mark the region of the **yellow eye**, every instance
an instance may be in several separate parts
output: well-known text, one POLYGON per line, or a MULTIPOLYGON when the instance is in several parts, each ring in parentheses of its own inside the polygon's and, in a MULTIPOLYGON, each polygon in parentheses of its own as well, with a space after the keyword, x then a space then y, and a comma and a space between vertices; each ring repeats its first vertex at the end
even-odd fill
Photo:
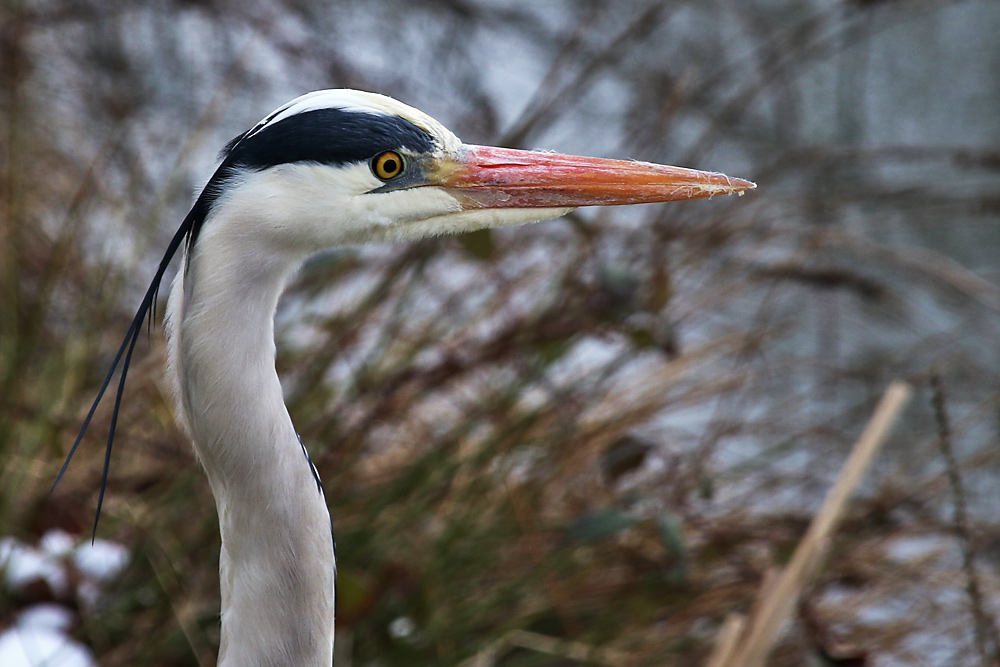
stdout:
POLYGON ((403 172, 404 166, 404 162, 403 158, 399 153, 392 151, 386 151, 376 156, 372 162, 372 170, 377 177, 382 180, 389 180, 398 176, 403 172))

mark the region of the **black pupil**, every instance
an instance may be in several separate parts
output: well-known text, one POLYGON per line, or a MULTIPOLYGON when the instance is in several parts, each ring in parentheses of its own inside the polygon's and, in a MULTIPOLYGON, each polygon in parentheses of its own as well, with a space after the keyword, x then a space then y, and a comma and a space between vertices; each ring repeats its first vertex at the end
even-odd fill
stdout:
POLYGON ((384 173, 390 174, 394 174, 398 169, 397 161, 392 157, 386 157, 382 163, 382 169, 384 173))

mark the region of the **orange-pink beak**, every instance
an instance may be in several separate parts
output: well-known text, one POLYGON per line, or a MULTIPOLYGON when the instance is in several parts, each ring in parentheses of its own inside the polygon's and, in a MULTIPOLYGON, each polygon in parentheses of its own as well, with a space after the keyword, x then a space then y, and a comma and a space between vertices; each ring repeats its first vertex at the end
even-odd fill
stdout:
POLYGON ((596 158, 482 146, 465 145, 454 159, 440 165, 435 184, 446 188, 463 203, 465 208, 567 208, 596 205, 618 205, 661 202, 709 197, 743 192, 756 187, 755 183, 722 174, 642 162, 596 158))

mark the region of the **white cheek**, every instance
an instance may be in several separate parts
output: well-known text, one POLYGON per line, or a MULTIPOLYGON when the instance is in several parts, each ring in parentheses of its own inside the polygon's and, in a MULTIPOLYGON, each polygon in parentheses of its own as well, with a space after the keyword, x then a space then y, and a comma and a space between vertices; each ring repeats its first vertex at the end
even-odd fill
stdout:
POLYGON ((368 164, 334 167, 312 164, 287 164, 261 171, 241 174, 227 185, 226 194, 217 204, 227 211, 227 224, 213 223, 214 232, 257 239, 261 242, 306 251, 314 251, 341 244, 394 239, 394 234, 385 234, 385 230, 461 211, 461 203, 439 187, 420 187, 383 193, 372 193, 385 184, 372 174, 368 164))
POLYGON ((560 216, 570 209, 489 209, 463 210, 461 202, 441 187, 427 186, 381 193, 372 193, 384 184, 371 173, 367 163, 336 168, 323 165, 288 164, 261 171, 241 174, 228 183, 224 195, 215 205, 225 214, 212 216, 202 233, 208 236, 225 236, 229 244, 247 246, 258 254, 247 251, 248 256, 267 256, 280 250, 302 255, 343 244, 405 240, 498 227, 520 225, 560 216))
POLYGON ((228 233, 259 235, 277 242, 302 246, 306 249, 318 249, 340 242, 335 233, 337 229, 350 226, 352 201, 360 194, 381 186, 381 182, 372 175, 367 165, 361 164, 338 169, 316 164, 285 164, 261 171, 242 174, 228 185, 226 197, 217 204, 226 209, 233 224, 228 233))
POLYGON ((350 166, 334 168, 318 165, 290 165, 274 168, 275 174, 270 179, 271 216, 275 218, 284 217, 294 224, 317 228, 324 237, 329 233, 346 235, 352 238, 369 230, 406 224, 415 221, 460 211, 461 203, 439 187, 419 187, 386 192, 373 192, 386 184, 374 176, 368 164, 356 164, 350 166))
POLYGON ((417 221, 461 211, 461 203, 441 188, 433 187, 419 187, 415 188, 384 193, 364 194, 350 198, 349 205, 350 224, 356 228, 371 228, 374 233, 380 228, 404 226, 417 221))
POLYGON ((370 166, 366 164, 356 164, 334 170, 328 168, 318 167, 326 177, 326 186, 340 190, 345 194, 361 195, 381 187, 385 184, 373 175, 370 166))

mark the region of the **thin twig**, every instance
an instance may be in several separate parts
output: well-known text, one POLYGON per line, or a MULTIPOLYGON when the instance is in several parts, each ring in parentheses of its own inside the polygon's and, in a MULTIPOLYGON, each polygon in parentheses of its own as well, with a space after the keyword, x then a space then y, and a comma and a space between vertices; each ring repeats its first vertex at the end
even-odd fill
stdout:
POLYGON ((930 383, 932 391, 932 402, 938 429, 938 445, 946 464, 946 469, 954 505, 954 530, 962 549, 964 571, 967 579, 966 588, 974 621, 974 636, 977 652, 984 667, 1000 664, 999 643, 996 626, 985 607, 975 563, 976 553, 968 518, 966 496, 958 462, 953 449, 950 421, 947 409, 945 388, 940 372, 935 370, 930 373, 930 383))

